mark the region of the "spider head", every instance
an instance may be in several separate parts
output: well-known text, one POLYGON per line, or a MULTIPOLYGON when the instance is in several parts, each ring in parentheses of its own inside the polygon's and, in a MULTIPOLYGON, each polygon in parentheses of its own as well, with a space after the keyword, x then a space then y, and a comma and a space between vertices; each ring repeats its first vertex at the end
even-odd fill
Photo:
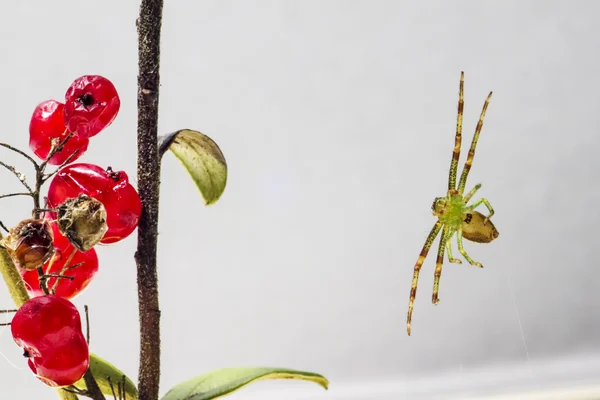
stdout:
POLYGON ((447 203, 447 198, 443 197, 436 197, 434 201, 431 208, 432 208, 433 214, 436 216, 441 216, 446 207, 447 203))

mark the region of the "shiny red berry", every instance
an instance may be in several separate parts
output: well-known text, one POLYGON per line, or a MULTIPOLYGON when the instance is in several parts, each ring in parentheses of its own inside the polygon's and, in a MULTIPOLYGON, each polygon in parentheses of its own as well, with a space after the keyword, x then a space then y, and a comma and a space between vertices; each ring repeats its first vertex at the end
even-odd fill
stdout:
POLYGON ((28 365, 37 377, 49 386, 58 387, 71 385, 83 377, 89 365, 89 349, 81 328, 81 319, 77 308, 69 301, 59 296, 49 295, 33 298, 25 302, 15 314, 11 323, 11 331, 14 339, 18 346, 24 350, 24 356, 28 358, 28 365))
POLYGON ((71 328, 65 328, 54 335, 50 335, 46 336, 45 341, 39 344, 39 348, 42 352, 42 356, 37 358, 28 358, 28 365, 37 378, 47 385, 53 387, 60 387, 69 386, 75 383, 81 379, 89 367, 89 350, 85 337, 80 333, 71 328))
POLYGON ((110 167, 106 170, 94 164, 87 164, 79 163, 69 165, 64 168, 53 178, 48 191, 48 201, 50 207, 57 207, 68 199, 75 198, 82 194, 92 197, 100 201, 105 207, 107 216, 106 221, 108 229, 99 243, 106 244, 115 243, 127 237, 134 231, 138 224, 142 208, 140 199, 136 190, 129 182, 127 174, 123 171, 113 171, 110 167))
MULTIPOLYGON (((56 222, 52 222, 51 226, 54 237, 54 244, 55 252, 53 258, 44 265, 43 268, 45 274, 59 274, 72 277, 74 279, 60 278, 48 278, 47 285, 50 290, 56 286, 54 294, 68 299, 72 299, 85 290, 98 272, 98 258, 95 250, 91 249, 85 252, 81 252, 74 247, 59 231, 56 222), (63 271, 66 262, 68 267, 74 267, 63 271)), ((40 286, 38 274, 35 270, 32 271, 20 270, 22 276, 26 284, 27 289, 31 297, 42 296, 44 294, 40 286)))
POLYGON ((112 82, 102 76, 94 75, 85 75, 75 80, 67 90, 65 97, 64 117, 67 127, 70 131, 75 132, 82 138, 88 138, 97 134, 112 123, 118 112, 120 107, 120 100, 117 92, 112 82))
MULTIPOLYGON (((57 144, 64 141, 68 133, 65 127, 64 112, 64 104, 54 100, 48 100, 39 104, 35 109, 31 118, 29 129, 30 134, 29 147, 40 159, 45 160, 50 152, 53 138, 57 144)), ((72 136, 64 145, 61 150, 54 155, 48 162, 52 165, 59 165, 63 163, 78 150, 78 152, 69 160, 73 162, 84 154, 88 147, 89 139, 83 138, 76 136, 72 136)))

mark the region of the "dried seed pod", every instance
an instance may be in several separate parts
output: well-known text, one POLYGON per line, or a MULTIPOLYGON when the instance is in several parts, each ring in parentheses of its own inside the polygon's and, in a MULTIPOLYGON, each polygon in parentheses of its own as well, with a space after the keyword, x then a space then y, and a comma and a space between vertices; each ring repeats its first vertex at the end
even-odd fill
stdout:
POLYGON ((478 243, 488 243, 495 239, 500 235, 493 223, 488 219, 484 225, 484 222, 486 217, 478 211, 471 211, 463 215, 462 233, 464 238, 470 241, 478 243))
POLYGON ((41 219, 26 219, 10 230, 7 236, 0 241, 0 245, 4 246, 14 262, 21 268, 27 270, 33 270, 42 266, 51 258, 54 253, 53 236, 51 228, 48 221, 41 219))
POLYGON ((82 252, 88 251, 102 239, 108 228, 106 222, 107 214, 104 206, 99 200, 83 194, 76 198, 68 199, 64 203, 57 207, 57 223, 59 230, 76 248, 82 252))

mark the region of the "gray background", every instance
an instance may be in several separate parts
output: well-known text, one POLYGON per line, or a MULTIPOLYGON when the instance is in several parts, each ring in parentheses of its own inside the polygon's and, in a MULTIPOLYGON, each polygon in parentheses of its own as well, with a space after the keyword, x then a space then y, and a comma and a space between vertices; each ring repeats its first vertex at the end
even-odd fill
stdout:
MULTIPOLYGON (((192 127, 209 135, 220 145, 229 163, 229 184, 220 202, 207 209, 179 162, 169 153, 163 163, 159 253, 163 336, 162 394, 177 381, 224 366, 275 365, 318 371, 332 379, 328 393, 307 383, 263 382, 231 398, 401 398, 431 398, 437 394, 497 391, 503 386, 575 385, 598 379, 600 361, 595 356, 600 339, 596 261, 599 191, 597 186, 600 64, 597 22, 600 5, 592 1, 413 2, 403 1, 167 1, 164 12, 160 132, 192 127), (466 265, 445 265, 438 307, 430 305, 434 257, 428 258, 421 275, 411 338, 405 335, 405 317, 413 265, 434 219, 429 210, 434 197, 444 195, 453 140, 460 71, 465 70, 465 143, 467 147, 487 92, 494 91, 468 185, 483 182, 481 193, 493 203, 500 238, 487 246, 467 243, 467 251, 486 266, 483 270, 466 265)), ((79 1, 10 3, 0 15, 2 141, 27 149, 29 117, 36 104, 48 98, 60 99, 73 79, 84 74, 101 74, 114 81, 122 100, 121 112, 111 127, 93 139, 89 151, 79 160, 126 170, 135 182, 137 43, 135 25, 139 2, 108 0, 98 5, 79 1)), ((133 254, 136 240, 134 235, 118 245, 98 248, 102 270, 92 286, 75 301, 91 308, 92 349, 136 378, 138 342, 137 302, 133 254)), ((2 398, 53 398, 54 394, 31 376, 7 328, 0 330, 2 398)), ((4 199, 0 218, 9 226, 26 217, 31 205, 20 199, 4 199)), ((2 193, 19 189, 14 176, 2 173, 2 193)), ((3 151, 1 158, 24 168, 28 165, 3 151)), ((4 309, 12 306, 3 284, 0 293, 4 309)))

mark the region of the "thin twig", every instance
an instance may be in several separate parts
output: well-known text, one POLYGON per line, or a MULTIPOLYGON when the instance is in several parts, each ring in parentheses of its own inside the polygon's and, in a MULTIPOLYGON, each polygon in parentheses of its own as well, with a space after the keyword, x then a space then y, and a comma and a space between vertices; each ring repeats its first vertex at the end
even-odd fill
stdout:
POLYGON ((36 160, 33 159, 33 158, 23 151, 5 143, 0 142, 0 146, 4 147, 10 150, 19 154, 24 157, 28 160, 33 164, 36 171, 40 168, 36 160))
POLYGON ((114 386, 110 377, 109 375, 107 378, 112 394, 112 396, 114 399, 118 399, 115 393, 114 386))
POLYGON ((74 132, 69 132, 62 141, 58 142, 57 141, 58 138, 52 139, 53 141, 51 149, 45 160, 39 165, 39 172, 43 173, 47 165, 51 158, 59 152, 63 150, 65 144, 74 136, 74 132))
POLYGON ((81 262, 74 264, 68 267, 67 270, 75 269, 76 268, 85 264, 85 262, 81 262))
POLYGON ((26 180, 26 178, 24 174, 16 170, 14 167, 7 164, 1 161, 0 160, 0 165, 4 167, 15 175, 27 190, 32 194, 34 193, 30 186, 28 184, 26 180))
POLYGON ((127 398, 127 392, 125 387, 126 385, 126 376, 124 375, 122 375, 122 395, 121 400, 126 400, 127 398))
POLYGON ((88 305, 84 305, 84 308, 86 320, 86 341, 89 347, 90 341, 90 329, 89 310, 88 305))
POLYGON ((71 393, 84 396, 88 396, 88 392, 84 390, 82 390, 74 386, 71 386, 67 387, 63 387, 62 390, 71 393))
POLYGON ((39 213, 44 212, 57 212, 57 209, 55 208, 37 208, 36 211, 41 212, 39 213))
MULTIPOLYGON (((74 247, 73 250, 64 264, 63 269, 62 267, 61 271, 57 274, 61 276, 69 269, 68 265, 72 260, 78 250, 74 247)), ((56 279, 52 288, 50 291, 54 294, 56 290, 57 286, 59 282, 59 279, 56 279)))
POLYGON ((0 314, 13 313, 17 312, 17 309, 12 309, 8 310, 0 310, 0 314))
POLYGON ((60 165, 52 172, 43 176, 43 182, 45 182, 57 173, 64 167, 71 162, 80 151, 81 150, 77 149, 60 165))
MULTIPOLYGON (((36 270, 38 275, 38 279, 40 284, 40 288, 46 296, 50 294, 48 289, 47 282, 49 278, 49 276, 44 273, 43 267, 37 267, 36 270)), ((51 267, 52 261, 55 258, 51 258, 50 265, 51 267)))
POLYGON ((75 280, 73 276, 66 275, 62 275, 58 273, 47 273, 49 274, 45 274, 44 276, 49 279, 50 278, 64 279, 66 279, 71 281, 75 280))
POLYGON ((137 128, 138 146, 137 172, 139 193, 142 204, 142 212, 138 227, 138 243, 135 258, 137 267, 138 301, 140 324, 140 358, 138 391, 140 400, 158 400, 160 375, 160 314, 158 292, 157 261, 157 242, 160 171, 160 159, 158 155, 158 123, 160 46, 163 0, 142 0, 137 24, 138 32, 138 124, 137 128))
POLYGON ((0 228, 4 229, 7 233, 11 231, 6 227, 2 221, 0 221, 0 228))
POLYGON ((122 393, 124 392, 124 388, 122 387, 121 382, 119 382, 117 383, 118 395, 118 399, 122 399, 122 393))
POLYGON ((0 195, 0 199, 5 198, 19 196, 32 196, 32 193, 18 192, 20 193, 12 193, 8 194, 0 195))
POLYGON ((42 210, 40 206, 40 200, 41 186, 45 183, 46 179, 45 170, 51 158, 57 153, 62 150, 65 144, 75 135, 71 132, 69 132, 62 141, 58 142, 56 138, 52 140, 52 146, 50 151, 45 160, 40 164, 36 170, 36 182, 35 189, 32 193, 33 200, 34 204, 33 214, 33 218, 40 218, 40 214, 42 210))

